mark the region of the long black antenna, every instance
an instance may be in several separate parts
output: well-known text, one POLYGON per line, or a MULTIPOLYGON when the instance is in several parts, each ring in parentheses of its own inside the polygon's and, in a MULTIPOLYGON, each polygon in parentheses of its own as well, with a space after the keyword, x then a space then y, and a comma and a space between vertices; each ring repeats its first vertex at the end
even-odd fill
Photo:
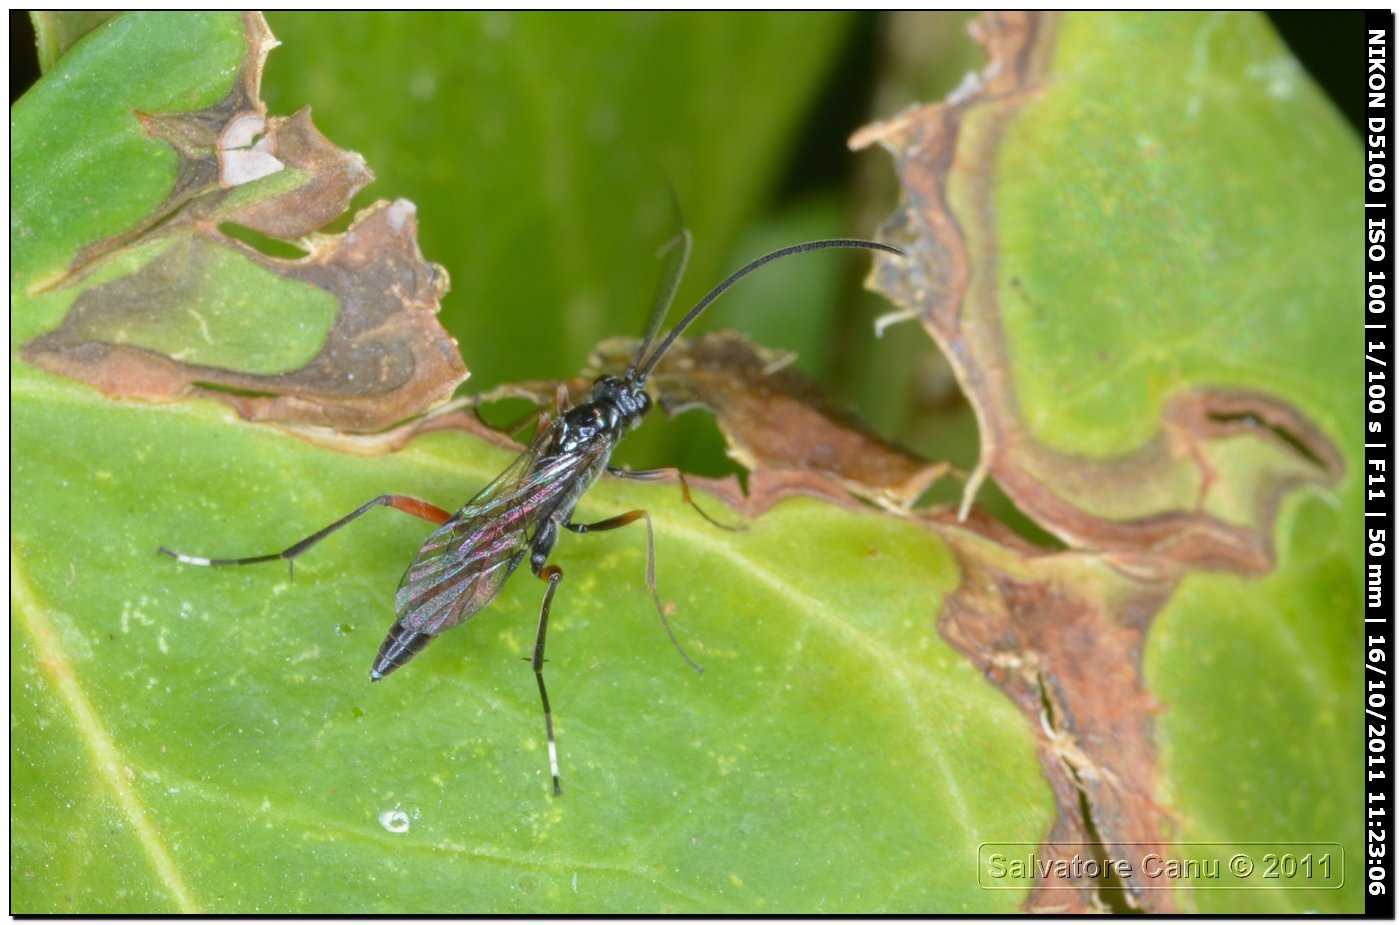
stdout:
POLYGON ((643 360, 670 309, 687 265, 692 246, 692 237, 689 230, 679 225, 679 210, 676 206, 678 231, 662 248, 657 255, 665 260, 653 304, 647 329, 625 377, 630 380, 643 360))
POLYGON ((666 185, 670 200, 673 235, 658 251, 657 256, 663 260, 662 270, 648 320, 648 325, 641 342, 624 377, 624 381, 632 381, 637 369, 645 358, 669 311, 687 266, 693 243, 692 235, 685 225, 679 197, 673 182, 668 179, 666 185))
POLYGON ((725 291, 745 276, 766 264, 778 259, 810 251, 837 248, 877 250, 905 257, 903 252, 891 245, 860 239, 826 239, 794 245, 771 252, 752 261, 733 273, 696 304, 667 335, 634 375, 629 371, 628 380, 642 386, 653 368, 674 342, 695 319, 725 291))

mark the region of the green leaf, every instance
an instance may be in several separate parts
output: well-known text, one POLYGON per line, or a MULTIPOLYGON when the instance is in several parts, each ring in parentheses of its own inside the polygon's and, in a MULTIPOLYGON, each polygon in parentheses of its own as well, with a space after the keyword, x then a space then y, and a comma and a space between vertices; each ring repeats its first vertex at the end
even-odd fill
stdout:
POLYGON ((35 31, 40 70, 47 73, 68 49, 87 34, 108 21, 115 14, 110 11, 35 11, 30 14, 35 31))
POLYGON ((36 320, 49 330, 24 342, 20 355, 37 366, 90 383, 110 394, 163 398, 189 394, 217 394, 247 417, 371 431, 386 428, 448 398, 466 374, 453 342, 434 318, 447 281, 443 268, 423 261, 416 238, 416 208, 404 199, 363 209, 343 235, 317 234, 371 177, 361 157, 336 149, 312 125, 308 110, 271 119, 255 95, 263 59, 275 42, 259 15, 237 18, 216 51, 236 54, 234 66, 172 105, 167 87, 150 87, 151 70, 117 89, 84 77, 124 51, 121 41, 140 17, 114 23, 110 42, 92 43, 70 57, 61 81, 42 84, 15 108, 26 135, 15 160, 27 170, 23 192, 31 208, 12 213, 13 234, 50 241, 64 227, 83 247, 49 253, 37 251, 24 293, 33 300, 24 325, 11 326, 14 339, 30 337, 36 320), (98 202, 119 176, 144 174, 152 181, 120 202, 133 225, 111 230, 90 220, 106 210, 81 210, 56 227, 41 207, 60 188, 82 190, 84 203, 98 202), (111 138, 64 135, 61 121, 33 122, 58 110, 93 113, 114 132, 111 138), (297 259, 266 256, 224 230, 238 227, 245 236, 295 240, 305 252, 297 259), (207 92, 213 99, 193 109, 182 108, 207 92))
MULTIPOLYGON (((1189 883, 1178 889, 1182 909, 1209 913, 1359 911, 1362 891, 1361 749, 1360 605, 1361 461, 1353 435, 1361 432, 1361 327, 1337 321, 1337 307, 1349 304, 1362 270, 1353 232, 1361 224, 1360 153, 1356 137, 1260 15, 1156 15, 1067 17, 1056 41, 1058 91, 1016 118, 997 171, 1016 180, 997 195, 1009 355, 1026 433, 1043 445, 1098 459, 1125 454, 1151 440, 1168 402, 1190 392, 1247 393, 1257 420, 1282 407, 1307 425, 1276 424, 1304 445, 1342 447, 1341 480, 1291 498, 1261 531, 1278 549, 1269 574, 1259 579, 1220 573, 1189 575, 1155 622, 1143 661, 1149 688, 1160 701, 1161 786, 1181 843, 1330 841, 1345 846, 1345 888, 1214 892, 1189 883)), ((1216 485, 1206 487, 1195 477, 1173 492, 1171 506, 1189 507, 1201 490, 1208 510, 1228 524, 1252 524, 1255 498, 1297 482, 1299 450, 1242 433, 1207 450, 1216 485)), ((1119 499, 1085 498, 1092 510, 1152 496, 1141 486, 1119 499)), ((1188 854, 1209 859, 1229 850, 1190 846, 1188 854)))
MULTIPOLYGON (((152 112, 195 110, 212 105, 226 95, 244 53, 242 26, 237 17, 189 17, 182 28, 160 31, 144 28, 145 17, 119 17, 70 53, 13 106, 12 118, 22 130, 13 133, 12 172, 27 181, 16 188, 11 215, 12 256, 28 287, 62 273, 82 248, 142 223, 170 192, 179 160, 174 149, 145 134, 130 107, 138 103, 152 112), (35 182, 30 177, 62 178, 66 184, 35 182)), ((67 306, 57 306, 40 316, 15 312, 11 344, 22 342, 55 324, 67 306)))
POLYGON ((1360 259, 1341 229, 1360 216, 1361 190, 1349 179, 1361 156, 1357 138, 1261 17, 1219 14, 1069 18, 1056 41, 1056 55, 1074 66, 1062 91, 1017 117, 999 169, 1023 180, 998 195, 1003 247, 1010 255, 1000 278, 1022 282, 1006 299, 1018 394, 1029 431, 1037 441, 1102 457, 1137 447, 1149 438, 1168 396, 1188 382, 1243 388, 1284 396, 1329 429, 1337 442, 1361 412, 1347 389, 1357 371, 1361 329, 1330 322, 1336 305, 1346 297, 1360 259), (1142 53, 1175 63, 1171 70, 1111 84, 1096 75, 1123 72, 1142 53), (1112 262, 1090 248, 1046 248, 1048 229, 1070 241, 1100 240, 1111 232, 1112 262), (1096 297, 1083 299, 1084 278, 1093 277, 1096 297), (1048 310, 1073 303, 1074 312, 1048 310), (1261 329, 1265 317, 1281 322, 1261 329))
MULTIPOLYGON (((939 627, 980 663, 994 665, 1004 646, 989 620, 1021 636, 1041 660, 1040 698, 1013 678, 1002 685, 1033 717, 1045 710, 1069 759, 1045 765, 1064 797, 1078 790, 1103 851, 1147 842, 1199 860, 1228 859, 1232 845, 1329 842, 1345 849, 1345 876, 1326 883, 1257 880, 1248 891, 1189 880, 1120 900, 1148 911, 1249 912, 1360 911, 1362 891, 1360 660, 1361 494, 1360 326, 1336 321, 1362 274, 1354 231, 1362 223, 1358 141, 1260 15, 1195 13, 985 17, 978 26, 993 62, 961 94, 867 132, 896 153, 909 204, 892 222, 895 236, 911 241, 912 261, 882 267, 875 280, 919 318, 947 354, 983 425, 979 466, 1032 518, 1077 552, 1043 559, 1032 573, 1057 577, 1082 555, 1119 573, 1084 607, 1107 606, 1093 632, 1078 639, 1063 584, 991 576, 1001 601, 977 611, 983 626, 946 611, 939 627)), ((1079 574, 1077 594, 1109 579, 1079 574)))
POLYGON ((155 557, 157 544, 213 555, 277 548, 387 488, 451 505, 503 468, 509 457, 460 434, 431 435, 390 458, 356 459, 241 423, 205 403, 158 412, 104 402, 76 386, 29 381, 19 384, 15 481, 15 785, 13 901, 17 910, 138 911, 747 910, 1013 908, 1022 893, 984 894, 956 862, 983 840, 1035 841, 1048 823, 1047 794, 1019 716, 928 627, 952 566, 942 544, 920 527, 813 502, 791 501, 736 535, 714 529, 679 502, 674 487, 597 486, 579 511, 588 521, 641 506, 656 517, 659 586, 683 642, 707 671, 696 678, 667 643, 642 584, 646 547, 640 530, 565 540, 556 554, 566 573, 554 607, 548 666, 566 793, 550 798, 540 708, 527 664, 542 585, 520 576, 488 611, 434 644, 408 668, 373 686, 367 670, 392 613, 392 590, 427 527, 385 511, 302 559, 293 582, 278 565, 212 573, 155 557), (75 871, 62 846, 104 839, 112 825, 145 863, 75 871), (58 433, 34 410, 62 411, 58 433), (74 740, 66 748, 48 746, 53 732, 74 740))

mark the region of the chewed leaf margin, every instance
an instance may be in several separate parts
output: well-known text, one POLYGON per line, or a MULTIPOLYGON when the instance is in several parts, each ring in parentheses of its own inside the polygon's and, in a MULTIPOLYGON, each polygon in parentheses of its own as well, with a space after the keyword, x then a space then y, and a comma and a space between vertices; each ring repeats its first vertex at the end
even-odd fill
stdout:
MULTIPOLYGON (((162 401, 194 396, 224 400, 246 418, 365 432, 381 430, 446 400, 467 375, 454 341, 435 320, 449 281, 445 269, 424 259, 417 245, 416 209, 406 200, 378 203, 361 212, 345 234, 317 235, 317 231, 346 211, 351 197, 373 178, 362 157, 336 148, 316 130, 306 109, 286 118, 268 117, 258 91, 266 55, 277 44, 259 13, 242 17, 247 50, 229 91, 213 107, 187 112, 128 110, 128 131, 157 140, 178 158, 171 188, 147 216, 122 232, 80 245, 65 268, 24 284, 32 299, 68 306, 57 326, 25 344, 20 356, 37 366, 93 385, 110 396, 162 401), (298 260, 270 256, 229 234, 229 225, 294 244, 306 251, 298 260), (198 337, 173 336, 192 320, 198 337)), ((16 182, 62 186, 62 175, 18 177, 16 182)), ((150 149, 155 164, 162 151, 150 149)))

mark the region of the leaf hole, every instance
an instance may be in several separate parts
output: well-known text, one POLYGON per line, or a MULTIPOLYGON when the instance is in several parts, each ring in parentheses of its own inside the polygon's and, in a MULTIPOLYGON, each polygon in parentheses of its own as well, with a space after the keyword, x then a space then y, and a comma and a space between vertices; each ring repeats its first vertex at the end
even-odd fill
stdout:
MULTIPOLYGON (((1094 894, 1100 905, 1113 914, 1141 913, 1141 909, 1134 903, 1132 894, 1119 875, 1096 824, 1088 794, 1078 770, 1072 761, 1061 759, 1061 763, 1075 786, 1078 798, 1077 807, 1081 823, 1091 845, 1093 862, 1108 873, 1094 894)), ((1036 678, 1044 726, 1052 737, 1058 733, 1055 708, 1044 673, 1037 671, 1036 678)))
POLYGON ((1266 430, 1298 455, 1314 466, 1325 471, 1331 470, 1328 462, 1318 455, 1304 438, 1282 424, 1251 412, 1208 412, 1208 419, 1214 423, 1231 426, 1240 430, 1261 429, 1266 430))
MULTIPOLYGON (((988 478, 977 494, 977 502, 999 521, 1002 526, 1010 530, 1019 538, 1044 551, 1062 551, 1068 549, 1067 545, 1057 537, 1050 533, 1023 511, 993 478, 988 478)), ((960 492, 963 485, 958 483, 957 487, 960 492)))
POLYGON ((276 398, 278 393, 250 389, 240 388, 213 382, 208 382, 196 380, 192 384, 205 391, 231 395, 247 398, 276 398))
POLYGON ((288 260, 298 260, 307 256, 307 251, 290 242, 267 236, 248 228, 231 223, 222 223, 218 226, 221 233, 250 247, 267 257, 288 260))

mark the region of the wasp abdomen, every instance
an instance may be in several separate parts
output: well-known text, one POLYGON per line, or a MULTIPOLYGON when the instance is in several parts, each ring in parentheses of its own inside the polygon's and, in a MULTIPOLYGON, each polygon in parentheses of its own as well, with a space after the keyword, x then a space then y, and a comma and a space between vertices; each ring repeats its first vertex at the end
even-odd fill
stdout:
POLYGON ((420 632, 407 628, 401 620, 395 620, 380 647, 371 671, 371 681, 377 681, 406 664, 420 651, 424 648, 433 637, 429 634, 420 632))

